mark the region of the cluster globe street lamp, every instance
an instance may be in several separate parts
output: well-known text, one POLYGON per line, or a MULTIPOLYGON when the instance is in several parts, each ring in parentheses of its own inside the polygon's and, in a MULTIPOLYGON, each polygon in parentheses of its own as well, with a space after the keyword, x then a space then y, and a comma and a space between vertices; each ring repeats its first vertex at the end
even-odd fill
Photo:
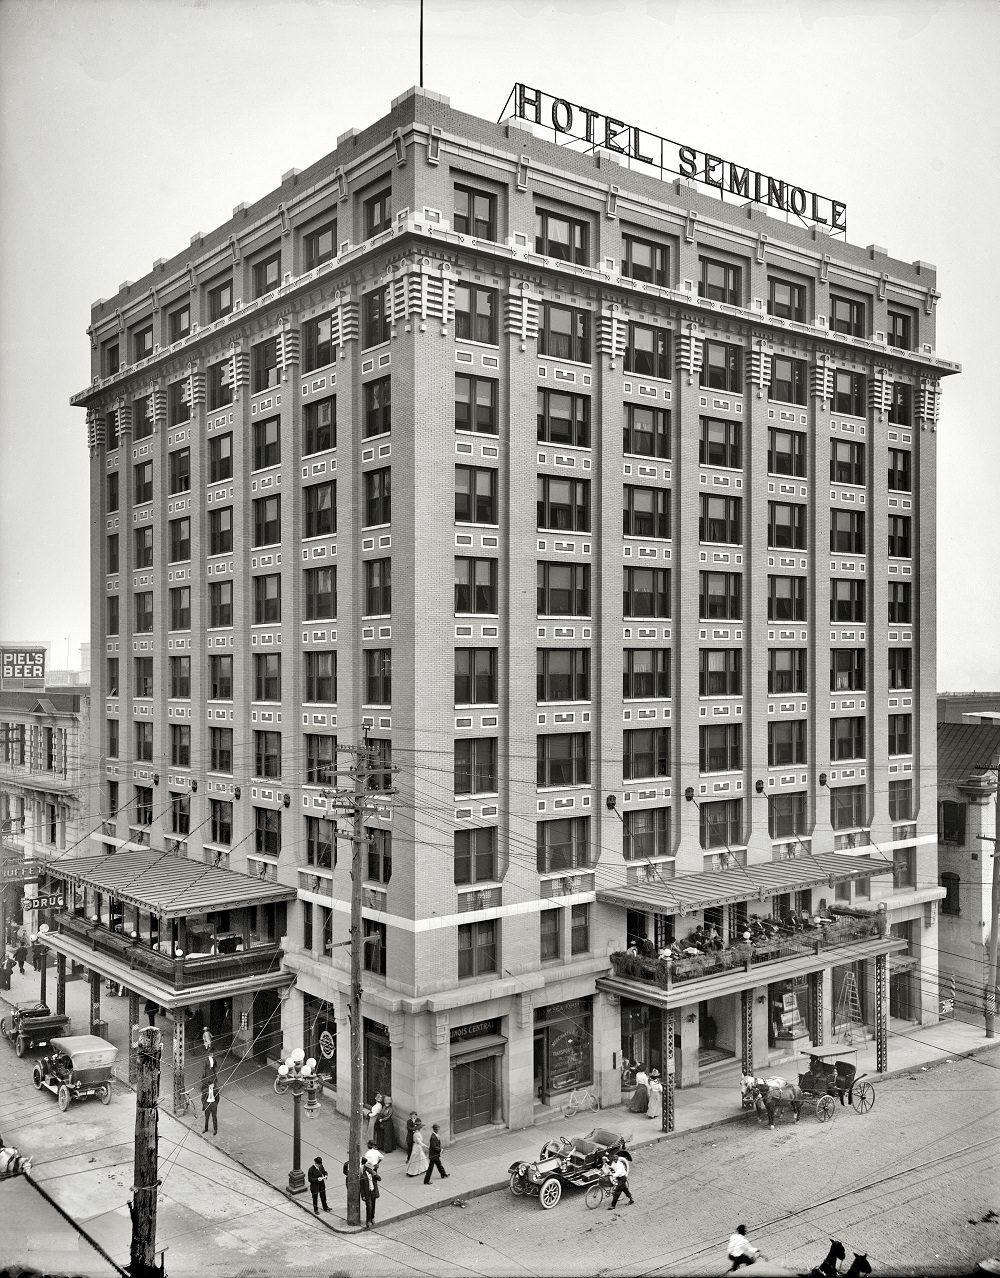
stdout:
POLYGON ((322 1080, 316 1073, 316 1060, 311 1057, 306 1060, 304 1050, 296 1047, 277 1068, 277 1076, 272 1084, 277 1095, 291 1094, 293 1098, 293 1166, 289 1173, 287 1191, 291 1194, 302 1193, 305 1188, 305 1177, 301 1167, 301 1122, 302 1096, 307 1096, 305 1110, 307 1117, 316 1117, 321 1107, 316 1095, 322 1090, 322 1080))

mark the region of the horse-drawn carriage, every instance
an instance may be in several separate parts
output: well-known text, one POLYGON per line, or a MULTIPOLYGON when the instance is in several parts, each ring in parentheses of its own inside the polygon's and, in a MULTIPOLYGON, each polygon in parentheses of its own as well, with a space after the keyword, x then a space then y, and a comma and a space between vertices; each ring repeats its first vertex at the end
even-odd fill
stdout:
POLYGON ((47 1004, 39 1001, 30 1001, 14 1004, 9 1017, 0 1018, 0 1034, 14 1042, 16 1055, 20 1057, 30 1048, 49 1044, 52 1038, 68 1032, 70 1021, 66 1015, 51 1013, 47 1004))
POLYGON ((813 1048, 803 1055, 808 1061, 807 1071, 798 1074, 798 1083, 776 1076, 768 1078, 745 1074, 741 1079, 741 1101, 743 1109, 754 1109, 759 1119, 766 1114, 771 1130, 778 1108, 791 1108, 796 1123, 806 1102, 815 1102, 816 1116, 821 1123, 830 1120, 835 1116, 837 1099, 843 1107, 846 1101, 859 1113, 867 1113, 874 1104, 875 1092, 871 1083, 862 1081, 866 1076, 857 1074, 857 1050, 842 1046, 830 1048, 813 1048), (853 1061, 839 1058, 853 1057, 853 1061))

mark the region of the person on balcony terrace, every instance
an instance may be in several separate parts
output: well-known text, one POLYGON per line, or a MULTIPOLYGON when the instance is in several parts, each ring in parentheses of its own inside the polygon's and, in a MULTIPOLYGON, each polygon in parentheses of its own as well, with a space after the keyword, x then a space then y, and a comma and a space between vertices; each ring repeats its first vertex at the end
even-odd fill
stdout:
POLYGON ((711 951, 718 951, 723 949, 723 944, 722 939, 718 931, 714 925, 710 924, 706 926, 705 937, 706 950, 711 951))
POLYGON ((638 951, 639 955, 645 958, 656 958, 656 951, 654 945, 648 936, 644 936, 638 939, 638 951))

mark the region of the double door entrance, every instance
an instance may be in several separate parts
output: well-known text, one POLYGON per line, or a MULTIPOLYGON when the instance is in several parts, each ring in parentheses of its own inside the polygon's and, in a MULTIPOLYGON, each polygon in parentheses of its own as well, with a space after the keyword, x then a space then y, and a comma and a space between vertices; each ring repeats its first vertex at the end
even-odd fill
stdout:
POLYGON ((496 1097, 495 1078, 495 1057, 487 1056, 470 1062, 453 1062, 451 1070, 451 1116, 453 1133, 457 1133, 493 1123, 496 1097))

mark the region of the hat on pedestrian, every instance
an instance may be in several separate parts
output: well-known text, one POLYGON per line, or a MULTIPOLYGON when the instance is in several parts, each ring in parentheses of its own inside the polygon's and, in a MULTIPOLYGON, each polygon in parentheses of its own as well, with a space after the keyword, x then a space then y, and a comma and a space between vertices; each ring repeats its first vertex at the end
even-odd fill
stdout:
POLYGON ((660 1072, 657 1068, 653 1068, 650 1073, 650 1078, 660 1078, 660 1072))

